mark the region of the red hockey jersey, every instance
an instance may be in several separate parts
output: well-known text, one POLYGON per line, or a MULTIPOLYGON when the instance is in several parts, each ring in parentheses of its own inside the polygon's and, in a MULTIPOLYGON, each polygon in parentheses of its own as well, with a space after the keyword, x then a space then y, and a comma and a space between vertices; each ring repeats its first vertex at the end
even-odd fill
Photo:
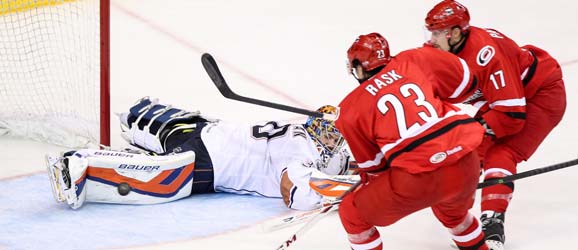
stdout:
POLYGON ((336 125, 347 141, 361 170, 368 171, 378 171, 393 167, 402 168, 411 173, 417 173, 431 171, 447 164, 453 163, 478 146, 481 142, 484 131, 481 125, 457 107, 444 100, 451 100, 472 88, 473 79, 465 62, 450 53, 431 48, 419 48, 405 51, 397 55, 377 74, 363 83, 350 93, 339 105, 340 113, 336 125))
POLYGON ((524 87, 533 76, 536 68, 537 59, 531 51, 520 47, 512 40, 496 30, 490 29, 483 29, 476 27, 470 27, 468 37, 455 54, 465 60, 478 79, 477 87, 457 98, 462 102, 469 103, 481 108, 483 114, 482 116, 495 133, 498 138, 516 133, 521 130, 524 125, 526 114, 526 102, 527 98, 524 87))

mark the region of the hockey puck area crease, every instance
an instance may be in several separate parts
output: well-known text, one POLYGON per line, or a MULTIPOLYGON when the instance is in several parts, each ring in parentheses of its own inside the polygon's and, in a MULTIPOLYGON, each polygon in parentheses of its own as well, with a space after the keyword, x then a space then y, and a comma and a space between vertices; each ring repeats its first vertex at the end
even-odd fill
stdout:
POLYGON ((129 184, 125 182, 123 182, 119 184, 117 188, 118 192, 121 196, 126 196, 131 190, 131 188, 129 184))

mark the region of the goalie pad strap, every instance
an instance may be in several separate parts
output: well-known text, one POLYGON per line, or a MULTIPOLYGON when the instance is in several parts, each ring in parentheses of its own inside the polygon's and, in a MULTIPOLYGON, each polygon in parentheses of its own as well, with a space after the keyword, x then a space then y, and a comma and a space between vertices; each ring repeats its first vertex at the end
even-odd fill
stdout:
POLYGON ((178 124, 184 124, 189 125, 201 122, 207 122, 208 120, 200 116, 200 112, 190 112, 182 109, 174 108, 170 105, 165 105, 159 104, 157 99, 152 100, 146 97, 139 100, 134 106, 130 108, 129 113, 121 114, 121 121, 127 128, 121 127, 123 131, 122 135, 128 142, 141 148, 161 154, 168 151, 163 147, 164 141, 167 136, 168 132, 175 128, 178 124))
POLYGON ((158 103, 147 98, 143 98, 134 106, 130 108, 130 114, 127 120, 131 129, 135 124, 139 130, 143 130, 148 127, 148 132, 158 137, 165 127, 180 123, 185 123, 189 124, 201 121, 207 121, 200 117, 200 112, 189 112, 184 110, 171 107, 170 105, 166 106, 158 103), (192 119, 197 118, 199 119, 192 119))

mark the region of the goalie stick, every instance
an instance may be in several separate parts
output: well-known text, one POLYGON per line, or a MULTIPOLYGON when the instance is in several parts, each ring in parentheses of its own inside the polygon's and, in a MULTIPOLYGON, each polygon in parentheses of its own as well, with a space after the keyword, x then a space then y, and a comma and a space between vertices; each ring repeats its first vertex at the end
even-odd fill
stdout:
POLYGON ((278 230, 296 224, 303 222, 314 216, 324 210, 328 206, 332 206, 327 213, 337 210, 340 199, 344 193, 349 191, 353 185, 360 181, 360 175, 327 175, 318 171, 314 171, 311 176, 309 182, 309 186, 317 193, 324 197, 324 201, 320 207, 313 210, 297 213, 293 213, 292 215, 282 218, 278 218, 268 222, 263 223, 261 227, 263 232, 269 232, 278 230))
POLYGON ((204 53, 201 58, 201 61, 207 73, 211 79, 222 95, 226 98, 258 105, 281 110, 302 114, 304 115, 322 118, 328 120, 335 120, 337 115, 331 114, 326 114, 314 111, 299 108, 270 102, 238 95, 231 90, 220 71, 219 67, 213 57, 208 53, 204 53))
POLYGON ((309 220, 298 230, 277 248, 277 250, 281 250, 286 249, 299 239, 313 226, 320 220, 326 216, 329 212, 334 210, 334 207, 339 205, 341 202, 343 197, 357 188, 361 183, 361 181, 358 181, 348 190, 344 192, 341 196, 336 199, 336 201, 324 207, 309 220))
POLYGON ((275 221, 264 223, 261 227, 263 232, 271 232, 275 231, 294 225, 302 223, 309 220, 312 217, 323 211, 327 206, 333 206, 325 213, 330 213, 333 211, 337 210, 339 206, 336 202, 340 203, 340 199, 330 203, 325 204, 321 207, 316 209, 295 214, 282 218, 273 220, 275 221))

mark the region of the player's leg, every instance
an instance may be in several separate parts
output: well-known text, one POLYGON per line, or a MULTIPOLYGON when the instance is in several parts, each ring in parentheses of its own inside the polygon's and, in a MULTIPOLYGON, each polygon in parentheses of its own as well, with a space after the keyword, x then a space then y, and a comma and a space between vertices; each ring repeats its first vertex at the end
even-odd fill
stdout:
POLYGON ((392 224, 404 217, 422 209, 429 207, 441 198, 436 188, 432 186, 436 179, 434 172, 423 173, 414 175, 394 167, 380 174, 376 177, 371 178, 363 185, 354 192, 346 196, 340 205, 339 212, 340 218, 343 226, 348 235, 351 246, 355 249, 382 249, 382 243, 379 233, 374 226, 387 226, 392 224))
POLYGON ((342 201, 338 210, 342 225, 347 233, 349 242, 352 249, 358 249, 379 250, 383 249, 381 238, 379 233, 374 225, 367 222, 366 221, 359 208, 355 203, 355 192, 346 195, 342 201))
MULTIPOLYGON (((519 162, 529 159, 546 137, 560 121, 564 113, 566 105, 564 88, 562 79, 546 87, 541 89, 529 100, 527 100, 526 111, 526 122, 524 127, 518 134, 500 139, 493 146, 488 149, 483 160, 484 176, 484 180, 488 180, 496 178, 500 178, 517 173, 516 167, 519 162)), ((499 245, 505 243, 505 232, 504 227, 505 217, 505 213, 513 196, 514 188, 514 183, 506 183, 484 188, 482 191, 482 202, 481 206, 482 214, 481 219, 486 236, 487 241, 491 244, 495 244, 499 245)))
POLYGON ((166 148, 166 140, 169 135, 174 132, 176 127, 182 127, 181 131, 186 131, 186 129, 195 129, 197 123, 202 123, 216 120, 200 116, 200 111, 191 112, 173 107, 169 105, 158 104, 158 100, 146 97, 139 100, 127 113, 123 113, 119 115, 123 138, 131 144, 138 147, 160 154, 165 153, 170 153, 166 148))
POLYGON ((476 154, 472 152, 461 159, 456 165, 444 167, 438 171, 439 179, 438 189, 445 193, 445 198, 439 202, 432 206, 432 210, 437 219, 449 230, 456 245, 460 249, 466 249, 483 250, 488 249, 485 243, 483 233, 481 229, 481 224, 475 216, 468 212, 473 205, 476 186, 478 182, 479 164, 479 160, 476 154))
POLYGON ((154 156, 122 152, 99 150, 82 149, 77 151, 72 151, 57 157, 48 157, 48 170, 51 180, 55 197, 60 202, 66 201, 73 209, 79 208, 85 201, 92 202, 116 203, 123 204, 153 204, 171 201, 189 196, 192 192, 193 186, 193 178, 195 171, 195 153, 191 151, 163 156, 154 156))

